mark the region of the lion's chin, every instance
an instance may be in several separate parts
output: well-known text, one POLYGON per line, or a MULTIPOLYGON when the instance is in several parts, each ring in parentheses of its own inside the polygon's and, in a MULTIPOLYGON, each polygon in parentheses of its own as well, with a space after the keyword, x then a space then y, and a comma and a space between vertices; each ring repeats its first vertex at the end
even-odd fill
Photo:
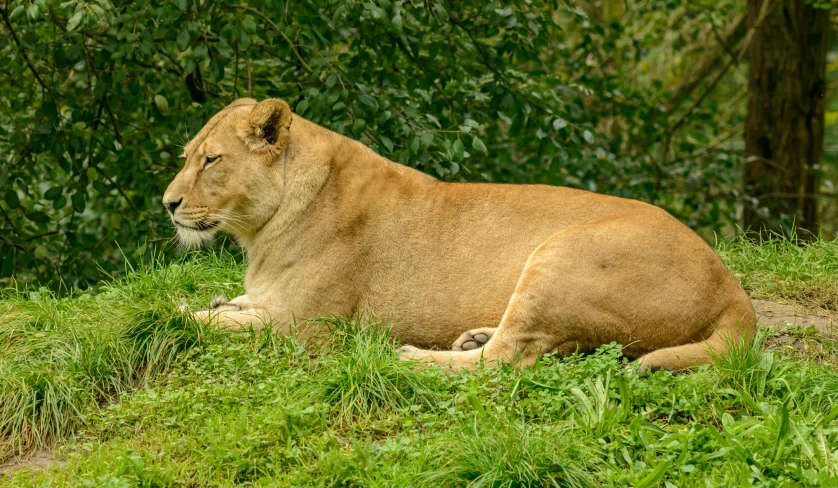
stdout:
POLYGON ((207 242, 212 241, 214 232, 210 231, 193 229, 177 225, 177 239, 184 248, 191 249, 196 249, 202 247, 207 242))

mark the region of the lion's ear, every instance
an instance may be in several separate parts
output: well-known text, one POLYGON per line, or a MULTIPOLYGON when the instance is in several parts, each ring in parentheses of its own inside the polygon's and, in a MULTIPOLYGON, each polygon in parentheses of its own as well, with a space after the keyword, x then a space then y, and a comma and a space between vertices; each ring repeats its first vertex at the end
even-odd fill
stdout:
POLYGON ((268 150, 274 154, 278 154, 284 147, 290 134, 290 127, 293 115, 289 105, 281 99, 267 99, 256 104, 250 113, 247 119, 238 123, 236 129, 238 134, 251 150, 268 150))

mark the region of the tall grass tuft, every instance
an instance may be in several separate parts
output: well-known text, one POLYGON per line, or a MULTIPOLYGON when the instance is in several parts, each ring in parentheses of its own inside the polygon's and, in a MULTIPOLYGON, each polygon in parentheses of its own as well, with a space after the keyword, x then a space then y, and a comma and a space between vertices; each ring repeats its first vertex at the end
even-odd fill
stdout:
POLYGON ((526 487, 582 487, 594 485, 591 473, 592 452, 585 444, 576 442, 577 435, 562 425, 531 425, 519 421, 483 416, 478 418, 459 432, 450 432, 431 447, 436 451, 436 466, 422 476, 428 486, 454 487, 459 486, 503 488, 526 487))
POLYGON ((729 241, 717 243, 717 251, 727 265, 749 293, 756 299, 783 299, 793 301, 811 309, 825 309, 835 312, 838 308, 838 240, 828 241, 818 239, 810 242, 803 242, 777 234, 765 239, 750 235, 746 235, 729 241))
POLYGON ((207 336, 212 333, 212 329, 204 324, 197 323, 188 315, 175 310, 172 305, 163 303, 155 307, 134 314, 124 329, 125 337, 131 348, 135 371, 142 375, 141 380, 146 381, 150 377, 168 369, 185 351, 202 346, 207 342, 207 336))
POLYGON ((414 405, 432 407, 438 402, 440 395, 440 372, 436 370, 417 370, 412 363, 400 361, 390 341, 390 328, 382 324, 366 322, 362 317, 348 321, 332 319, 325 322, 329 329, 330 345, 329 353, 319 361, 318 374, 319 395, 322 401, 332 405, 335 418, 341 423, 347 424, 361 420, 377 420, 414 405))
POLYGON ((144 384, 182 359, 187 351, 204 345, 215 334, 176 309, 182 301, 202 294, 205 301, 220 287, 228 288, 241 272, 237 264, 216 255, 164 266, 156 261, 141 265, 124 278, 102 286, 99 295, 77 292, 62 299, 44 289, 37 291, 11 291, 0 304, 0 461, 10 454, 46 445, 64 436, 84 421, 85 416, 118 394, 144 384))
POLYGON ((46 444, 59 437, 70 429, 81 414, 81 409, 91 395, 90 383, 63 371, 52 368, 44 368, 39 363, 18 367, 0 368, 0 451, 0 457, 5 452, 19 452, 33 446, 46 444))

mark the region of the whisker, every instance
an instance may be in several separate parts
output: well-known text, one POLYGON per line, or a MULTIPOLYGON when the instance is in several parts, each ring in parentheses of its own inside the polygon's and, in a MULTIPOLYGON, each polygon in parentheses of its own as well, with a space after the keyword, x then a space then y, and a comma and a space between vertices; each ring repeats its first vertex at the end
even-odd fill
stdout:
POLYGON ((242 226, 246 226, 248 224, 245 220, 231 216, 227 215, 210 213, 206 216, 215 220, 222 220, 226 223, 233 224, 237 224, 242 226))

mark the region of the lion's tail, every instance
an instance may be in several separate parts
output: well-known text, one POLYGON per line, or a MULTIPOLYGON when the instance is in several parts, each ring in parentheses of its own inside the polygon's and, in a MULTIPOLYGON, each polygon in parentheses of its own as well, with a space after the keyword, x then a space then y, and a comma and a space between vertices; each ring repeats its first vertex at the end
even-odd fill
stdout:
POLYGON ((715 358, 726 356, 731 348, 741 343, 749 343, 754 337, 756 330, 756 316, 749 300, 746 295, 744 299, 730 306, 717 323, 713 332, 701 342, 687 344, 656 350, 641 357, 638 361, 643 368, 652 369, 664 368, 671 370, 677 370, 689 367, 713 362, 715 358))

